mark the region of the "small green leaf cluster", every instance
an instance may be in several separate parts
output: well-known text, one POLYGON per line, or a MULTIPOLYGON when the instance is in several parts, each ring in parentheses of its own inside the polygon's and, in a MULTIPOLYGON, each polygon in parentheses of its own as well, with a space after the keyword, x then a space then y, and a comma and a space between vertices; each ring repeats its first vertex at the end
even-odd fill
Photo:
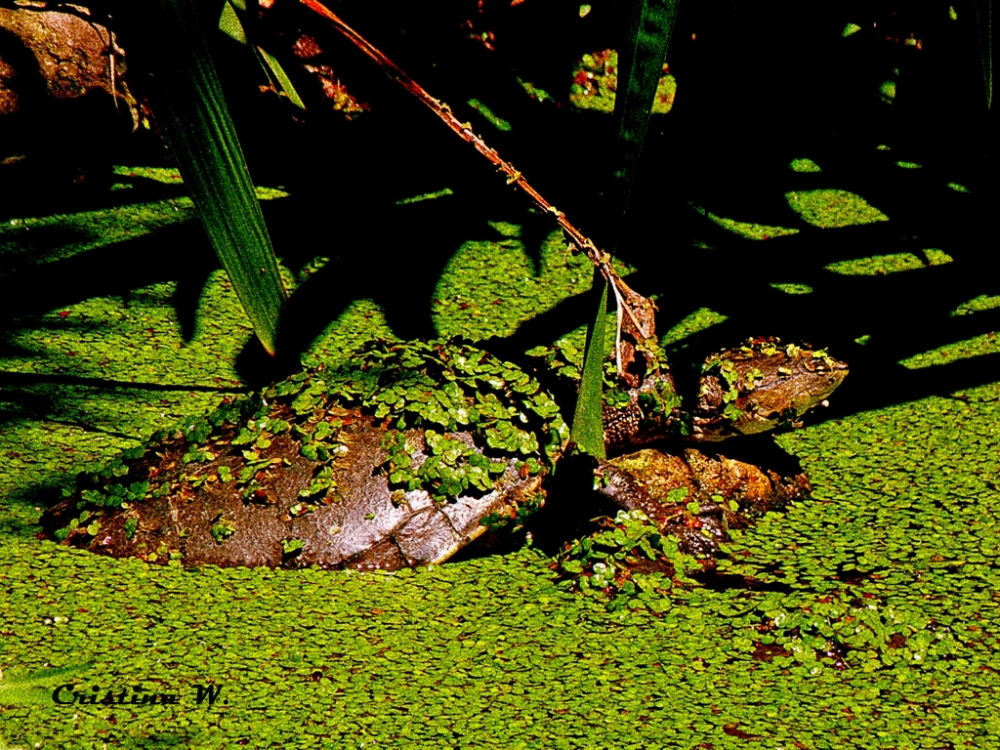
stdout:
POLYGON ((236 532, 236 528, 232 522, 224 518, 220 514, 214 518, 210 530, 211 536, 215 539, 216 543, 221 545, 232 536, 236 532))
POLYGON ((100 524, 98 520, 91 520, 96 515, 88 510, 84 510, 79 517, 71 519, 67 526, 57 531, 56 538, 61 541, 74 532, 85 533, 90 536, 96 536, 100 530, 100 524))
POLYGON ((876 599, 853 599, 830 595, 819 598, 807 596, 797 607, 785 597, 775 594, 766 598, 757 608, 763 618, 758 630, 765 633, 760 642, 766 646, 780 646, 785 654, 775 658, 777 666, 798 664, 805 665, 825 663, 829 666, 843 667, 847 663, 869 673, 899 664, 918 667, 929 660, 935 661, 954 652, 958 646, 950 628, 933 622, 926 614, 900 607, 886 605, 876 599))
POLYGON ((213 430, 214 425, 207 419, 196 419, 185 426, 183 430, 184 436, 188 443, 196 445, 204 444, 213 430))
MULTIPOLYGON (((746 416, 746 411, 736 403, 740 397, 754 390, 763 381, 764 377, 760 369, 755 367, 747 371, 738 370, 735 363, 732 359, 725 357, 712 358, 704 364, 703 374, 721 376, 719 383, 725 385, 722 395, 724 406, 722 416, 729 421, 736 422, 746 416)), ((744 353, 753 354, 752 350, 748 347, 743 347, 744 353)), ((774 354, 777 350, 769 342, 768 346, 774 351, 764 353, 774 354)))
POLYGON ((328 465, 321 465, 314 473, 313 477, 311 478, 309 486, 300 491, 299 496, 305 498, 313 498, 322 495, 335 486, 333 478, 332 468, 328 465))
MULTIPOLYGON (((241 489, 243 500, 247 502, 253 502, 261 500, 259 479, 265 471, 275 464, 279 465, 283 463, 281 459, 265 457, 261 457, 257 449, 241 450, 241 455, 246 462, 240 469, 239 475, 234 477, 230 468, 225 466, 220 466, 218 470, 218 480, 224 482, 235 481, 236 487, 241 489)), ((196 477, 185 477, 196 488, 209 479, 210 475, 206 473, 196 477)))
POLYGON ((520 498, 515 508, 511 508, 484 516, 480 523, 492 532, 516 533, 522 530, 526 521, 543 506, 545 496, 543 493, 532 493, 520 498))
POLYGON ((582 366, 584 355, 584 350, 574 344, 573 337, 566 336, 560 339, 550 346, 539 346, 525 352, 530 356, 540 359, 545 370, 578 383, 582 377, 582 366))
POLYGON ((630 403, 631 399, 628 391, 622 387, 616 382, 609 385, 606 379, 604 383, 603 398, 604 404, 609 407, 616 409, 626 408, 630 403))
POLYGON ((165 542, 161 542, 157 547, 155 551, 148 553, 146 558, 148 562, 155 562, 160 558, 167 558, 167 565, 179 566, 181 556, 179 551, 170 549, 165 542))
POLYGON ((657 423, 673 414, 682 406, 681 398, 668 380, 659 378, 655 383, 653 388, 642 392, 639 396, 639 404, 645 419, 657 423))
POLYGON ((291 431, 300 444, 300 453, 308 459, 319 463, 309 484, 300 494, 302 501, 293 505, 289 510, 294 517, 315 509, 316 505, 332 495, 336 499, 332 468, 327 463, 346 453, 346 447, 336 441, 343 422, 327 413, 322 380, 310 381, 308 372, 301 372, 258 395, 225 403, 206 418, 182 427, 180 431, 189 442, 189 448, 182 461, 186 463, 194 457, 204 461, 217 459, 219 455, 195 440, 213 443, 219 452, 233 446, 243 458, 237 473, 228 465, 217 466, 217 477, 208 472, 187 475, 185 479, 196 489, 207 481, 234 482, 246 502, 269 502, 259 484, 263 473, 291 462, 261 454, 270 447, 274 437, 291 431), (281 401, 282 396, 296 395, 291 407, 297 418, 291 421, 275 416, 275 402, 281 401), (222 433, 236 427, 236 437, 225 438, 222 433))
MULTIPOLYGON (((150 484, 147 480, 128 481, 129 468, 126 462, 142 453, 142 449, 130 449, 97 472, 79 474, 77 481, 80 497, 76 507, 82 511, 79 517, 73 519, 54 535, 60 542, 74 532, 81 533, 86 530, 92 536, 96 535, 96 531, 91 532, 98 522, 85 525, 88 518, 92 515, 101 516, 104 508, 117 508, 143 500, 149 492, 150 484)), ((72 496, 72 490, 68 488, 63 490, 63 496, 72 496)))
POLYGON ((92 489, 81 490, 81 498, 86 502, 96 506, 109 507, 119 507, 128 502, 138 502, 144 498, 149 489, 149 481, 136 481, 128 484, 120 483, 115 483, 92 489))
MULTIPOLYGON (((530 356, 536 357, 543 361, 545 369, 578 384, 582 378, 581 366, 584 354, 582 350, 576 347, 570 337, 563 337, 550 346, 539 346, 527 352, 530 356)), ((671 386, 666 378, 662 378, 657 381, 654 389, 639 394, 639 404, 646 419, 659 421, 682 406, 681 398, 671 386)), ((602 362, 603 386, 602 390, 604 403, 608 408, 619 409, 627 407, 631 400, 631 394, 618 376, 615 362, 610 358, 602 362)), ((655 361, 656 352, 640 346, 641 350, 653 356, 655 361)), ((659 364, 662 373, 667 371, 665 362, 659 364)))
POLYGON ((318 503, 339 500, 331 462, 349 453, 347 446, 339 441, 339 434, 344 421, 337 417, 331 416, 324 408, 318 408, 308 415, 307 421, 295 424, 292 429, 293 433, 300 441, 299 453, 308 460, 318 462, 308 486, 300 491, 299 495, 302 501, 293 505, 290 509, 291 516, 299 516, 316 509, 318 503))
POLYGON ((403 433, 392 431, 386 433, 382 446, 388 455, 381 468, 388 474, 390 486, 409 490, 425 489, 435 502, 443 503, 449 499, 466 495, 474 489, 482 494, 491 491, 494 485, 494 477, 503 473, 507 467, 507 462, 502 460, 492 460, 461 440, 443 435, 433 430, 426 430, 424 436, 428 456, 416 467, 411 454, 415 452, 403 433))
POLYGON ((236 437, 232 439, 231 446, 251 446, 256 449, 264 449, 269 447, 273 436, 288 431, 290 427, 289 423, 280 419, 269 418, 261 414, 256 418, 252 418, 242 425, 236 437))
POLYGON ((618 512, 614 520, 604 519, 605 528, 572 543, 558 558, 557 567, 571 588, 607 601, 608 610, 647 608, 654 612, 665 612, 671 606, 667 594, 675 582, 690 582, 687 573, 702 568, 695 559, 681 552, 676 539, 661 532, 641 510, 625 511, 618 512))
POLYGON ((281 541, 283 555, 289 557, 300 554, 306 544, 303 540, 295 538, 290 538, 281 541))
POLYGON ((286 397, 295 394, 294 408, 299 411, 321 398, 335 397, 342 404, 370 409, 375 416, 389 420, 395 428, 424 427, 446 431, 469 429, 487 434, 501 422, 516 423, 523 432, 536 431, 547 437, 546 454, 553 459, 561 450, 564 426, 557 405, 535 380, 514 364, 496 359, 485 352, 460 343, 415 341, 398 343, 375 341, 355 355, 350 365, 337 370, 300 374, 274 387, 276 394, 286 397))
POLYGON ((301 414, 332 398, 342 405, 361 407, 399 431, 423 427, 428 456, 418 467, 412 464, 412 449, 401 432, 388 432, 384 448, 388 454, 381 468, 395 489, 426 489, 437 502, 473 491, 490 492, 497 476, 504 472, 509 457, 522 457, 532 474, 543 468, 534 458, 542 454, 551 466, 568 438, 568 430, 553 399, 537 382, 516 365, 496 359, 481 350, 456 342, 422 342, 391 343, 376 341, 355 355, 350 366, 335 370, 320 370, 299 374, 273 387, 274 396, 292 400, 292 409, 301 414), (480 451, 446 433, 469 430, 480 451))

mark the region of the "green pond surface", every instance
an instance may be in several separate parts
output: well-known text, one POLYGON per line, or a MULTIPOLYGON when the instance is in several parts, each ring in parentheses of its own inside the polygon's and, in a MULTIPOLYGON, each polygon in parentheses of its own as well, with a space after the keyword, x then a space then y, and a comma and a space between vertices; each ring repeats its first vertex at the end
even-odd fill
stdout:
MULTIPOLYGON (((169 278, 82 296, 13 318, 0 337, 0 748, 470 747, 499 748, 1000 748, 1000 606, 1000 488, 1000 384, 983 377, 973 388, 924 390, 911 400, 851 410, 778 438, 779 445, 800 459, 814 486, 813 498, 734 535, 719 565, 725 585, 678 584, 660 612, 628 607, 613 611, 556 583, 547 558, 535 549, 399 573, 193 569, 98 557, 37 539, 39 513, 79 471, 95 468, 155 430, 209 410, 224 396, 247 390, 234 364, 253 336, 224 274, 213 270, 197 295, 193 329, 182 321, 179 282, 169 278), (158 696, 154 705, 132 702, 136 694, 158 696)), ((587 291, 592 271, 555 233, 534 242, 521 231, 528 217, 487 211, 474 237, 451 248, 426 305, 438 335, 510 336, 524 323, 587 291)), ((59 269, 117 243, 136 242, 194 224, 192 204, 179 194, 55 217, 9 220, 0 229, 0 284, 21 283, 31 269, 59 269)), ((830 181, 777 194, 786 203, 785 224, 696 205, 710 242, 779 243, 892 224, 893 212, 830 181)), ((761 292, 804 305, 828 279, 856 278, 879 284, 962 267, 961 249, 909 240, 864 257, 846 253, 809 273, 776 272, 761 292)), ((379 301, 358 297, 342 308, 303 356, 341 361, 370 336, 396 336, 379 301)), ((934 372, 999 352, 992 330, 974 328, 903 359, 900 372, 934 372)), ((675 346, 733 316, 715 309, 710 291, 663 338, 675 346)), ((329 261, 321 256, 283 268, 289 287, 305 292, 329 261)), ((975 292, 947 319, 976 322, 997 306, 997 298, 975 292)), ((886 344, 874 319, 848 332, 858 354, 886 344)), ((172 174, 121 168, 121 196, 153 179, 170 184, 172 174)), ((407 208, 456 200, 452 190, 428 184, 426 194, 394 203, 407 208)), ((786 168, 789 175, 824 176, 825 163, 802 156, 786 168)), ((565 330, 566 351, 582 350, 583 329, 565 330)), ((276 204, 290 199, 274 190, 261 196, 276 204)))

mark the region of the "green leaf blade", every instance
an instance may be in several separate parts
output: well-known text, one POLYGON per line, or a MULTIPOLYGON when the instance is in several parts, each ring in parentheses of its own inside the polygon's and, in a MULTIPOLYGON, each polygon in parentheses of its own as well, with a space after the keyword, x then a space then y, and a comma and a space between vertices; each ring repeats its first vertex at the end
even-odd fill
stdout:
POLYGON ((250 47, 258 64, 269 81, 272 87, 284 94, 292 105, 302 110, 306 108, 304 103, 278 59, 260 45, 249 43, 248 36, 241 16, 245 16, 247 12, 246 0, 226 0, 221 13, 218 26, 220 31, 239 43, 250 47))
POLYGON ((636 175, 665 58, 677 13, 679 0, 632 0, 630 9, 628 37, 624 44, 619 45, 617 91, 614 113, 618 137, 613 161, 615 220, 619 222, 624 214, 636 175))
POLYGON ((593 323, 588 330, 581 384, 571 430, 571 438, 580 450, 600 460, 606 459, 603 425, 603 369, 606 315, 608 294, 608 283, 595 274, 595 282, 599 277, 603 287, 596 315, 593 323))
POLYGON ((198 15, 190 0, 155 0, 155 12, 148 15, 147 35, 158 89, 157 114, 185 183, 190 191, 204 227, 264 348, 274 355, 280 313, 287 296, 279 274, 278 265, 235 130, 209 52, 198 15))
POLYGON ((986 99, 987 109, 991 109, 992 99, 992 0, 975 0, 972 5, 975 11, 977 32, 986 99))

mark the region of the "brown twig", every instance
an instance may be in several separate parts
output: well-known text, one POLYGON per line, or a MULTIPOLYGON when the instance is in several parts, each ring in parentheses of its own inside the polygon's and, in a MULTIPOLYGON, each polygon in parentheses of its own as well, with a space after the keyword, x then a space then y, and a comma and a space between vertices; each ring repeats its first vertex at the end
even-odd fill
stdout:
POLYGON ((618 314, 616 345, 617 359, 620 375, 624 366, 621 339, 623 329, 638 340, 650 339, 654 334, 653 321, 654 303, 635 292, 622 281, 612 267, 610 255, 598 249, 594 243, 568 221, 564 213, 551 204, 530 185, 523 175, 473 132, 471 124, 460 122, 448 105, 434 98, 415 81, 329 9, 315 0, 300 0, 303 4, 332 23, 336 29, 385 70, 387 74, 428 107, 454 132, 470 144, 507 176, 507 183, 518 187, 526 193, 541 210, 554 216, 557 222, 577 248, 584 252, 611 286, 616 299, 618 314), (623 319, 623 313, 628 319, 628 325, 623 319))

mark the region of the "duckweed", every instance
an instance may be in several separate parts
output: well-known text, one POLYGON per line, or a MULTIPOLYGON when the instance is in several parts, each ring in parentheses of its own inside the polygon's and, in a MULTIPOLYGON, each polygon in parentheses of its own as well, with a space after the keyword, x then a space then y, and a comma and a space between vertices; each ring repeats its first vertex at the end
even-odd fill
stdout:
MULTIPOLYGON (((4 644, 0 662, 0 744, 24 748, 181 747, 518 747, 925 748, 1000 746, 995 697, 1000 687, 998 576, 1000 495, 996 485, 1000 387, 989 384, 839 417, 781 436, 777 443, 800 459, 814 486, 812 499, 732 533, 715 574, 694 584, 650 575, 609 611, 607 594, 581 596, 556 578, 550 558, 533 549, 396 574, 159 566, 135 559, 111 560, 35 539, 39 490, 67 487, 74 473, 99 466, 155 428, 208 413, 224 394, 244 389, 230 364, 249 336, 229 285, 218 273, 206 283, 195 336, 185 344, 171 301, 177 285, 160 283, 64 306, 4 332, 2 409, 0 493, 0 620, 4 644), (62 684, 91 697, 144 690, 179 696, 179 705, 54 704, 51 694, 62 684), (631 605, 645 595, 663 610, 631 605)), ((111 228, 155 232, 157 215, 170 224, 181 211, 164 201, 143 222, 107 211, 64 217, 55 223, 93 231, 72 246, 32 229, 3 234, 5 262, 53 262, 112 240, 111 228)), ((312 363, 342 361, 369 338, 393 336, 374 302, 355 301, 305 356, 312 363)), ((536 297, 517 303, 501 334, 585 288, 590 269, 569 257, 557 276, 535 271, 528 259, 517 269, 536 297)), ((497 272, 476 288, 473 274, 452 274, 437 319, 440 335, 488 329, 497 319, 481 314, 497 272)), ((826 229, 885 218, 838 190, 838 195, 798 200, 804 221, 826 229)), ((664 336, 680 347, 685 334, 724 322, 707 291, 690 317, 664 336)), ((924 361, 943 361, 957 352, 996 353, 996 342, 977 334, 971 343, 937 349, 924 361)), ((960 307, 974 321, 994 304, 990 297, 960 307)), ((508 253, 510 238, 476 247, 481 256, 508 253)), ((612 564, 592 557, 591 570, 609 582, 612 564)))
POLYGON ((823 228, 835 228, 890 220, 888 216, 869 204, 862 197, 848 191, 826 189, 828 190, 796 191, 785 193, 788 204, 806 223, 823 228))

